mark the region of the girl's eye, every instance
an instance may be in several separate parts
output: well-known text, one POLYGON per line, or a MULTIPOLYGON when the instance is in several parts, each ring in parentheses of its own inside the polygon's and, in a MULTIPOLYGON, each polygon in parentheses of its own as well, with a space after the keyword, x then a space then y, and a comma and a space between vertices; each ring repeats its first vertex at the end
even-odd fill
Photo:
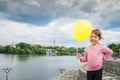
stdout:
POLYGON ((98 37, 93 37, 96 38, 98 37))
POLYGON ((93 36, 89 36, 92 38, 93 38, 93 36))

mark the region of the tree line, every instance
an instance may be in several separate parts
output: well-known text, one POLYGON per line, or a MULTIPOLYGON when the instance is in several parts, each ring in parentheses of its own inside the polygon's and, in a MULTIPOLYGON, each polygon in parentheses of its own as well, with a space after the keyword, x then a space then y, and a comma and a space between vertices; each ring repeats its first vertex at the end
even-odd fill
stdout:
POLYGON ((120 43, 115 43, 117 44, 114 43, 112 43, 108 45, 109 48, 113 50, 113 55, 111 56, 115 57, 119 57, 120 59, 120 43))
MULTIPOLYGON (((77 51, 78 52, 83 54, 85 47, 79 48, 78 49, 74 47, 69 47, 69 48, 62 46, 43 46, 36 44, 30 44, 23 42, 19 42, 21 43, 18 43, 14 45, 8 45, 4 46, 0 45, 0 53, 9 54, 18 54, 29 55, 33 54, 31 55, 37 55, 35 54, 40 55, 46 55, 46 49, 50 49, 55 50, 57 51, 57 55, 76 55, 77 51)), ((118 57, 120 57, 120 44, 119 43, 115 44, 116 43, 112 43, 108 45, 109 48, 113 50, 114 53, 113 56, 118 57)))
MULTIPOLYGON (((9 54, 18 54, 29 55, 33 54, 31 55, 37 55, 35 54, 40 55, 46 55, 46 49, 50 49, 55 50, 57 51, 57 55, 75 55, 77 52, 76 53, 77 49, 73 47, 71 47, 67 48, 63 46, 43 46, 36 44, 30 44, 23 42, 19 42, 21 43, 18 43, 14 45, 8 45, 4 46, 0 45, 0 53, 9 54)), ((78 50, 81 54, 82 53, 84 48, 78 48, 78 50)))

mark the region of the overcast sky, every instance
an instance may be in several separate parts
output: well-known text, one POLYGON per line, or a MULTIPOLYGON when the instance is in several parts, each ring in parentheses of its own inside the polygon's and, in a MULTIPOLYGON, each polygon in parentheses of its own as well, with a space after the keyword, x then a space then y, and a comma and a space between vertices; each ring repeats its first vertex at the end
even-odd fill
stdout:
POLYGON ((6 45, 14 43, 25 42, 33 44, 48 45, 54 45, 65 46, 69 47, 74 46, 72 47, 79 46, 79 47, 83 46, 83 47, 89 44, 89 39, 85 40, 86 41, 76 42, 76 41, 73 36, 72 30, 74 25, 76 21, 83 19, 87 19, 88 20, 92 23, 94 29, 95 28, 99 28, 102 32, 104 38, 101 42, 101 43, 106 45, 112 43, 116 43, 120 42, 120 0, 0 0, 0 45, 6 45), (55 44, 54 44, 54 40, 55 40, 55 44))

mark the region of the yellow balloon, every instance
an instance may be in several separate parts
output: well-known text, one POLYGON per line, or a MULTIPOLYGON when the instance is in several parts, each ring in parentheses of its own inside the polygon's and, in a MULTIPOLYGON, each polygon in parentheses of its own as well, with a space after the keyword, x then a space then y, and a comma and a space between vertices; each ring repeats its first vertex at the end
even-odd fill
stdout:
POLYGON ((76 22, 73 29, 73 33, 74 37, 76 40, 76 41, 80 41, 84 40, 89 37, 92 32, 92 27, 91 23, 87 20, 80 20, 76 22))

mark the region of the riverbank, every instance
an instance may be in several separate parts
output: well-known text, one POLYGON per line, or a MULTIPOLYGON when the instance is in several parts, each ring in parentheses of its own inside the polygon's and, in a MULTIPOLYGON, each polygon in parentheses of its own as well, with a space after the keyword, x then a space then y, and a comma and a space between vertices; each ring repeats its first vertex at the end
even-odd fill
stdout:
MULTIPOLYGON (((106 60, 103 64, 103 75, 102 79, 105 80, 120 80, 120 75, 119 77, 120 73, 120 59, 108 59, 110 60, 106 60)), ((86 70, 85 66, 83 66, 78 70, 74 70, 68 71, 64 73, 59 76, 52 79, 50 80, 87 80, 86 77, 86 70)))
MULTIPOLYGON (((72 70, 74 71, 69 71, 65 73, 58 77, 56 77, 50 80, 86 80, 86 72, 80 69, 81 70, 76 71, 72 70), (80 75, 79 76, 79 74, 80 74, 80 75)), ((120 80, 120 77, 108 72, 104 71, 103 72, 103 78, 101 79, 106 80, 120 80)))

